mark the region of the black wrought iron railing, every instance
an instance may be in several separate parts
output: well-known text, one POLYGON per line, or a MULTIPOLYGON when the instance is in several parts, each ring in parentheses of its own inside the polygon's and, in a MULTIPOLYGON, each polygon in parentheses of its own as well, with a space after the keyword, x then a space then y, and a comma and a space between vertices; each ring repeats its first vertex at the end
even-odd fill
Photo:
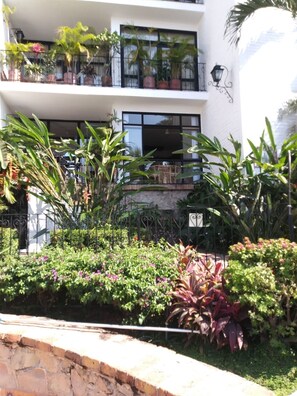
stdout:
MULTIPOLYGON (((197 160, 192 159, 152 158, 141 170, 146 173, 147 177, 139 177, 131 179, 131 184, 146 184, 150 185, 179 184, 194 184, 194 178, 191 174, 193 173, 193 168, 197 164, 197 160)), ((66 175, 72 178, 76 178, 83 182, 83 176, 87 171, 88 175, 93 169, 88 169, 83 165, 76 163, 68 158, 62 158, 57 159, 62 165, 66 175)))
POLYGON ((114 57, 106 64, 106 58, 99 56, 94 56, 90 61, 84 55, 74 56, 70 65, 67 64, 64 54, 59 54, 53 62, 49 63, 46 53, 39 53, 37 57, 34 53, 25 53, 22 61, 8 62, 11 57, 9 51, 2 51, 3 65, 1 71, 1 80, 42 83, 59 84, 86 85, 97 87, 110 87, 160 89, 164 90, 201 91, 206 91, 205 74, 205 63, 197 62, 197 59, 189 60, 174 65, 166 61, 167 69, 166 76, 164 73, 164 61, 143 61, 131 62, 131 59, 118 56, 114 57))
POLYGON ((99 218, 94 217, 79 219, 70 225, 52 215, 38 214, 22 215, 0 214, 0 250, 2 259, 6 254, 33 253, 38 251, 45 245, 60 246, 69 244, 79 249, 86 247, 98 250, 107 245, 113 246, 142 241, 150 241, 157 242, 162 239, 172 244, 183 242, 184 245, 194 245, 202 252, 214 255, 226 254, 230 244, 237 242, 236 234, 230 225, 226 226, 221 219, 205 207, 195 208, 185 208, 178 211, 162 211, 155 207, 150 207, 139 209, 126 207, 116 212, 112 220, 108 224, 102 224, 99 218))

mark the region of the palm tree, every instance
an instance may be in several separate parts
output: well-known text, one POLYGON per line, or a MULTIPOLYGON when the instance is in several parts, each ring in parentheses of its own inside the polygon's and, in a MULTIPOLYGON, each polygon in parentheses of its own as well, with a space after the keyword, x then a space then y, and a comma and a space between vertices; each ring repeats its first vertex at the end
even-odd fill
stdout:
POLYGON ((233 7, 231 9, 228 14, 227 19, 225 26, 225 36, 228 36, 230 43, 237 44, 240 38, 241 29, 245 21, 254 14, 257 10, 269 7, 272 7, 280 9, 291 12, 293 17, 295 18, 297 14, 297 0, 248 0, 243 3, 239 3, 233 7))

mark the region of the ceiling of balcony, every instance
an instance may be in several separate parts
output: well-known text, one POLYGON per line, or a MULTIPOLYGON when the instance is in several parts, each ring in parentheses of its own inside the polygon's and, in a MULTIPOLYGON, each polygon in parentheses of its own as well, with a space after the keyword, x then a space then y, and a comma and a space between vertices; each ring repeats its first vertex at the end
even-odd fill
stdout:
POLYGON ((1 82, 1 90, 0 95, 3 99, 10 113, 20 112, 29 116, 32 115, 32 109, 39 118, 45 119, 68 120, 88 120, 92 121, 101 120, 106 120, 107 116, 112 113, 114 109, 123 109, 127 108, 137 110, 139 106, 143 109, 155 111, 166 111, 192 113, 197 113, 197 106, 204 104, 208 97, 207 92, 181 91, 177 91, 173 92, 169 90, 160 91, 156 90, 132 89, 78 86, 53 84, 49 84, 8 82, 1 82))
POLYGON ((200 17, 203 6, 192 4, 151 0, 57 0, 6 0, 5 3, 11 7, 15 7, 16 11, 11 17, 11 21, 14 28, 21 28, 27 40, 53 41, 56 34, 57 27, 64 25, 73 26, 79 21, 89 26, 93 26, 97 32, 102 31, 104 27, 110 27, 111 23, 111 17, 126 21, 123 23, 132 23, 144 19, 153 21, 161 26, 164 21, 169 20, 175 17, 179 24, 187 24, 192 27, 197 25, 200 17))

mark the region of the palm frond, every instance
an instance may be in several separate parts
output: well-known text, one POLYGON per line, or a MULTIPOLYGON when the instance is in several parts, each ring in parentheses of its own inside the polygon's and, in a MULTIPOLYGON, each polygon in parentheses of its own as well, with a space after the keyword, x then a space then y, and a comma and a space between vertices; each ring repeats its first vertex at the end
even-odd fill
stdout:
POLYGON ((272 7, 280 9, 291 12, 293 17, 296 18, 297 8, 297 4, 296 0, 248 0, 243 3, 240 3, 231 8, 228 14, 225 26, 225 30, 224 35, 229 38, 229 43, 237 45, 240 39, 241 30, 244 23, 257 11, 264 8, 272 7))

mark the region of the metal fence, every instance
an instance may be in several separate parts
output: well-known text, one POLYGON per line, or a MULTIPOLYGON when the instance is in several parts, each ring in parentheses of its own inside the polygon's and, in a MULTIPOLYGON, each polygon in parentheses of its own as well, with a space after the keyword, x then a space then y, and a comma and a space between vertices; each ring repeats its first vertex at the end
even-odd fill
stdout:
POLYGON ((215 254, 225 254, 230 244, 237 242, 232 229, 225 226, 219 218, 205 208, 201 208, 196 210, 188 209, 178 213, 171 211, 161 211, 155 208, 147 210, 127 211, 114 215, 112 222, 104 223, 98 219, 90 218, 73 221, 72 224, 62 223, 55 217, 43 214, 32 214, 28 215, 0 214, 0 252, 5 250, 10 252, 17 247, 19 253, 37 252, 44 246, 49 244, 62 246, 67 243, 79 248, 89 246, 97 250, 108 245, 135 243, 135 241, 154 242, 164 240, 171 244, 175 244, 181 242, 185 245, 194 245, 200 252, 215 254))

